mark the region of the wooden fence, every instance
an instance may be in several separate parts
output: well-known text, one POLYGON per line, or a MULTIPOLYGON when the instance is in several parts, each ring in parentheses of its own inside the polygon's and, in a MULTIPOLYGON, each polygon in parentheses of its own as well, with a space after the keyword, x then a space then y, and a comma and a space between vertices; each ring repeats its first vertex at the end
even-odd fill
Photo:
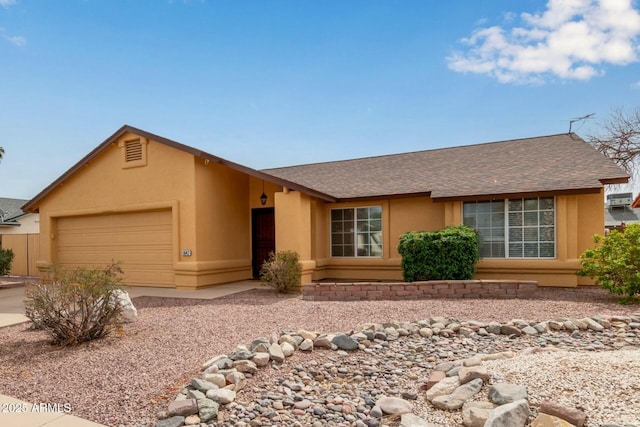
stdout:
POLYGON ((40 250, 40 243, 39 234, 6 234, 0 236, 0 247, 4 249, 11 249, 14 253, 14 258, 11 269, 10 274, 16 276, 38 276, 38 270, 36 266, 36 262, 39 258, 40 250))

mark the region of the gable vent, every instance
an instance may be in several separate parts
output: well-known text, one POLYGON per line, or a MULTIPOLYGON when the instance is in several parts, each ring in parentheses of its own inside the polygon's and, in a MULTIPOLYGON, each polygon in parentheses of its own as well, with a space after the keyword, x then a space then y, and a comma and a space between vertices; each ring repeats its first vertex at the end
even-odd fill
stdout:
POLYGON ((138 139, 122 140, 119 141, 118 146, 121 151, 121 166, 126 169, 139 167, 147 165, 147 138, 136 138, 138 139))
POLYGON ((143 148, 141 140, 135 140, 133 141, 125 141, 125 162, 143 161, 143 148))

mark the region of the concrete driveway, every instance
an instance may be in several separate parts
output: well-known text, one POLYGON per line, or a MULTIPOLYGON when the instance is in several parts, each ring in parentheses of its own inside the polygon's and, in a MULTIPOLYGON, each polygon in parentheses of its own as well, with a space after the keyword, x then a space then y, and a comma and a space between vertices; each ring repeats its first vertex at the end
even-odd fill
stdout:
MULTIPOLYGON (((171 288, 142 287, 122 286, 122 289, 128 292, 131 298, 142 296, 154 296, 170 298, 184 298, 211 299, 260 287, 261 283, 258 281, 243 281, 219 285, 199 290, 179 290, 171 288)), ((24 315, 25 311, 24 301, 25 299, 25 289, 24 282, 16 279, 10 280, 4 278, 0 278, 0 327, 3 327, 24 322, 28 320, 24 315)))

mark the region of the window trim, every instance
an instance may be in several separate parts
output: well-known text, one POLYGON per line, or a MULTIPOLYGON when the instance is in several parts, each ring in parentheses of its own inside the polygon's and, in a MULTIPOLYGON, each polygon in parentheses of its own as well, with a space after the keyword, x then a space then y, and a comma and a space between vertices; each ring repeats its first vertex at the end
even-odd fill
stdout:
POLYGON ((384 209, 382 205, 358 205, 360 206, 330 208, 328 217, 329 227, 329 257, 339 259, 380 259, 384 258, 384 239, 383 230, 384 224, 383 217, 384 209), (380 255, 358 255, 358 246, 357 209, 370 209, 373 208, 380 208, 380 247, 381 251, 380 255), (354 255, 350 256, 333 255, 333 241, 332 220, 332 212, 338 210, 349 210, 353 211, 353 217, 354 225, 353 234, 354 244, 353 242, 354 255))
MULTIPOLYGON (((557 235, 558 231, 557 220, 557 196, 546 196, 526 197, 522 197, 518 197, 486 200, 471 200, 462 202, 461 207, 461 223, 464 224, 464 203, 473 202, 477 203, 480 202, 504 201, 504 245, 505 257, 482 257, 482 259, 501 260, 553 260, 558 259, 558 246, 557 235), (539 256, 535 257, 517 256, 509 256, 509 246, 510 242, 509 237, 510 226, 509 221, 509 200, 517 200, 534 199, 534 198, 539 200, 546 198, 553 198, 553 234, 554 256, 550 257, 543 257, 539 256)), ((540 224, 538 224, 537 229, 540 230, 540 224)), ((541 212, 538 208, 537 213, 541 212)))

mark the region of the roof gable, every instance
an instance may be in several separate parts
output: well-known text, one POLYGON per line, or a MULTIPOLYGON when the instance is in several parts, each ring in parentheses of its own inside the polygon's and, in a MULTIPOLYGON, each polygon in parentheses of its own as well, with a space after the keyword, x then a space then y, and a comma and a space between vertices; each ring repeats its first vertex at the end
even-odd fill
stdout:
POLYGON ((312 164, 264 170, 266 173, 299 183, 342 200, 358 198, 418 194, 427 194, 435 200, 478 198, 528 193, 599 191, 603 184, 627 182, 629 177, 621 168, 600 153, 575 134, 556 135, 415 152, 342 161, 312 164))
POLYGON ((187 145, 168 139, 128 125, 124 125, 79 161, 62 175, 33 198, 25 203, 22 207, 23 211, 33 212, 37 211, 39 203, 43 198, 99 155, 114 142, 127 133, 131 133, 168 146, 206 160, 210 162, 219 164, 252 176, 295 190, 303 192, 328 201, 335 201, 332 197, 294 182, 289 181, 230 161, 187 145))

